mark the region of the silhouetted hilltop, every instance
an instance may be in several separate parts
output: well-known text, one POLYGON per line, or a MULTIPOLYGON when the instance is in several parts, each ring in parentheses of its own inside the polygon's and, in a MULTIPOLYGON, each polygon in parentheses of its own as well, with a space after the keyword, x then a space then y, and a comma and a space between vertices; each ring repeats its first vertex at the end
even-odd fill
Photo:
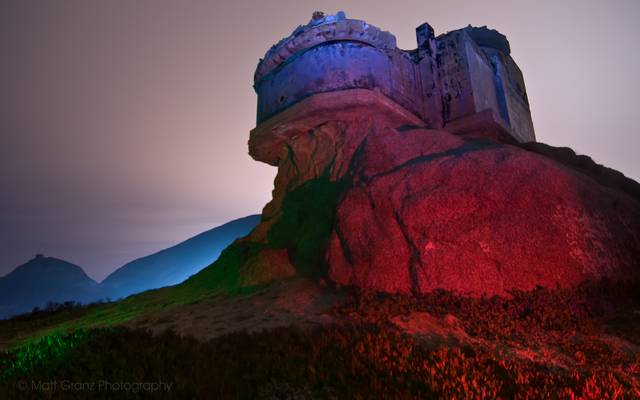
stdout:
POLYGON ((221 251, 237 238, 245 236, 259 223, 260 215, 253 215, 235 220, 190 238, 174 246, 151 255, 134 260, 115 271, 99 284, 87 276, 81 267, 59 259, 39 255, 0 279, 0 319, 28 312, 35 307, 44 308, 49 303, 59 303, 70 301, 84 304, 108 298, 114 299, 151 289, 177 284, 209 265, 217 259, 221 251))
POLYGON ((62 302, 66 301, 89 302, 99 299, 102 293, 98 284, 87 275, 82 268, 74 264, 52 257, 46 257, 38 254, 35 258, 20 266, 10 273, 0 279, 0 318, 30 311, 35 307, 45 307, 48 302, 62 302))

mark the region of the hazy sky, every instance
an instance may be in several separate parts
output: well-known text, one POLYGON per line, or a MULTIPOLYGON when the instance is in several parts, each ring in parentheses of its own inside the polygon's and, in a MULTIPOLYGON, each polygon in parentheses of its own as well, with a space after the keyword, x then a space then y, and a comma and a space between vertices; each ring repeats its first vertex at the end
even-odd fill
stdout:
POLYGON ((637 180, 640 176, 640 137, 634 120, 640 111, 640 1, 426 1, 375 0, 355 1, 174 1, 2 0, 0 12, 0 276, 39 253, 62 258, 81 266, 98 281, 129 260, 156 251, 228 220, 259 212, 270 197, 275 169, 252 160, 247 154, 248 131, 255 125, 256 97, 251 86, 255 65, 270 46, 308 20, 314 10, 346 11, 348 17, 363 19, 396 35, 400 48, 415 48, 414 28, 426 20, 440 33, 470 25, 490 25, 508 36, 514 58, 524 72, 538 141, 570 147, 637 180))

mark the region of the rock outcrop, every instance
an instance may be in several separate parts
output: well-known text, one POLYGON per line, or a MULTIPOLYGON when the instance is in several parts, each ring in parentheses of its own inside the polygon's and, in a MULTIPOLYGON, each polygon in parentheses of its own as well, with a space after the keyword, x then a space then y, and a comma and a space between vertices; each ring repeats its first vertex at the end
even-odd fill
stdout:
MULTIPOLYGON (((515 145, 470 136, 461 136, 420 126, 420 121, 381 95, 370 91, 344 91, 317 95, 302 101, 252 132, 250 147, 253 158, 279 166, 272 201, 264 208, 262 222, 242 244, 255 243, 254 250, 267 249, 279 259, 283 254, 272 249, 285 249, 297 273, 326 277, 335 283, 388 292, 420 294, 442 288, 468 294, 506 294, 512 290, 575 285, 592 278, 638 279, 640 255, 640 201, 631 193, 603 185, 577 168, 515 145)), ((253 269, 246 266, 239 274, 250 274, 253 269)), ((260 274, 277 280, 277 274, 260 274)))
POLYGON ((436 36, 428 22, 416 28, 416 50, 399 50, 392 35, 361 20, 348 19, 343 12, 331 17, 316 12, 311 21, 271 48, 257 66, 253 84, 257 94, 257 126, 250 134, 249 151, 254 159, 278 167, 272 201, 264 208, 259 226, 225 252, 216 266, 192 280, 238 288, 260 284, 298 274, 378 291, 420 294, 441 289, 476 295, 507 294, 513 290, 576 285, 586 280, 605 278, 624 280, 640 278, 640 185, 617 172, 595 164, 590 158, 536 142, 522 71, 511 56, 510 44, 505 35, 486 27, 468 27, 436 36))

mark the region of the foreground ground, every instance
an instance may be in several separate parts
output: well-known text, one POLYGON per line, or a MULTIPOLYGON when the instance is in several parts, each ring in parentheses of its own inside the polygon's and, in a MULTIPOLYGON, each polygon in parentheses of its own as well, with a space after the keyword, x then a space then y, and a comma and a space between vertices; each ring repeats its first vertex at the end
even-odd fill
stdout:
POLYGON ((213 297, 136 316, 123 323, 100 327, 74 329, 19 344, 14 339, 26 326, 44 328, 95 311, 83 309, 35 315, 0 323, 0 334, 6 346, 0 358, 0 392, 11 398, 155 397, 174 398, 500 398, 640 398, 640 285, 603 282, 586 284, 574 289, 538 290, 513 293, 512 298, 466 298, 439 291, 423 297, 393 296, 328 287, 301 280, 292 280, 261 288, 252 293, 213 297), (131 385, 146 382, 147 386, 131 385))

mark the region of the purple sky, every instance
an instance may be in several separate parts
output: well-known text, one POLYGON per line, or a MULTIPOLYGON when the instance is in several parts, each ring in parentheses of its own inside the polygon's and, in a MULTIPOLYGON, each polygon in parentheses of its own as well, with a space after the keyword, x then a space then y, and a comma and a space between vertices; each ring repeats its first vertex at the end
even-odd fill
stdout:
POLYGON ((514 58, 524 72, 538 140, 554 145, 571 147, 637 180, 640 176, 640 136, 634 120, 640 109, 640 2, 630 1, 452 1, 248 1, 102 1, 72 0, 46 1, 4 0, 0 6, 0 244, 0 276, 39 253, 62 258, 82 266, 91 277, 100 280, 127 261, 157 251, 231 219, 259 212, 269 198, 276 169, 253 161, 247 154, 248 133, 255 123, 256 98, 251 86, 255 65, 270 46, 308 20, 315 9, 333 13, 344 9, 348 17, 363 19, 396 35, 400 48, 415 48, 414 28, 427 20, 438 34, 472 24, 494 27, 509 37, 514 58))

